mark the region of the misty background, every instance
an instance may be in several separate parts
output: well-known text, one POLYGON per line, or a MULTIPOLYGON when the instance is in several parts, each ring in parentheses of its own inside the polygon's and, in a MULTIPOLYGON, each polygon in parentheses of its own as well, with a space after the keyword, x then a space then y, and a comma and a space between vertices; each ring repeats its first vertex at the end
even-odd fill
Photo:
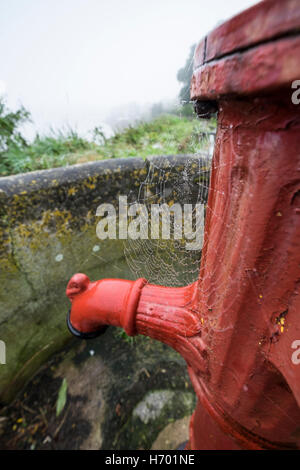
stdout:
POLYGON ((84 135, 91 129, 104 123, 114 127, 122 127, 122 122, 130 122, 147 115, 153 103, 175 103, 181 86, 176 77, 178 70, 185 64, 192 44, 196 43, 209 31, 225 20, 257 2, 250 0, 185 0, 125 0, 0 0, 0 42, 2 62, 0 72, 0 95, 5 97, 7 105, 13 109, 22 105, 31 112, 32 123, 25 125, 24 133, 29 139, 36 132, 47 132, 50 127, 59 128, 68 125, 84 135))

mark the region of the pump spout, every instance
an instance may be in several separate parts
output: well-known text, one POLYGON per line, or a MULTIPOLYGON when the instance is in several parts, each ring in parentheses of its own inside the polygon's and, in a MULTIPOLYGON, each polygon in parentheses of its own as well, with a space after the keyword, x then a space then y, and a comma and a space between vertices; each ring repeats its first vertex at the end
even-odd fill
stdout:
POLYGON ((133 281, 118 279, 104 279, 93 282, 84 274, 78 272, 70 280, 67 286, 66 293, 72 304, 67 319, 69 330, 76 336, 84 339, 96 337, 103 333, 109 325, 122 327, 129 336, 140 334, 150 337, 165 343, 177 350, 193 368, 202 372, 206 369, 205 364, 205 346, 201 339, 201 319, 196 308, 197 282, 184 287, 165 287, 148 284, 144 278, 133 281))

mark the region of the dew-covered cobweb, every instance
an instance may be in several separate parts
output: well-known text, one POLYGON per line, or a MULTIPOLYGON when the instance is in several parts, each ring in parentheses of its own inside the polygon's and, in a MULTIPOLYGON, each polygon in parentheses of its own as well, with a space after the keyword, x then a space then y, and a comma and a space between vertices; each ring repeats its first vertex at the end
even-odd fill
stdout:
POLYGON ((139 228, 148 234, 146 238, 128 239, 124 244, 124 251, 127 262, 135 277, 144 277, 150 283, 168 286, 181 286, 186 285, 196 280, 199 274, 204 231, 204 221, 206 212, 211 168, 216 128, 215 119, 210 120, 195 120, 195 130, 193 134, 195 153, 186 155, 162 156, 154 156, 147 159, 145 177, 141 179, 137 194, 132 204, 140 204, 147 208, 148 218, 143 223, 148 226, 139 228), (151 230, 151 224, 157 223, 158 219, 153 220, 152 211, 155 205, 170 211, 170 237, 166 238, 163 232, 163 217, 161 211, 159 216, 159 238, 155 239, 151 230), (182 210, 182 216, 179 220, 172 211, 173 204, 179 204, 182 210), (186 225, 187 219, 191 223, 189 235, 186 225), (181 223, 182 237, 178 237, 178 228, 181 223))

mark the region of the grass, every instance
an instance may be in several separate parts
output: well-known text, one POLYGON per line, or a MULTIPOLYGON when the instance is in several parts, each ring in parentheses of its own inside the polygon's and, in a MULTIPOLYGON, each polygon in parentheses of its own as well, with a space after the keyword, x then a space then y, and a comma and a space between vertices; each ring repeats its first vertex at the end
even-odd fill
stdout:
POLYGON ((12 145, 1 155, 0 172, 1 176, 37 170, 64 166, 91 161, 113 158, 123 158, 139 156, 144 158, 150 155, 161 154, 196 153, 208 147, 208 141, 204 134, 215 130, 215 121, 201 121, 169 114, 161 115, 149 122, 141 122, 135 126, 130 126, 106 140, 98 129, 92 141, 88 141, 82 138, 73 130, 68 130, 57 132, 52 131, 48 136, 37 136, 31 144, 12 145))
POLYGON ((32 144, 16 145, 11 145, 5 153, 1 155, 0 168, 0 174, 3 176, 10 174, 20 173, 42 169, 46 169, 74 164, 78 158, 86 152, 95 148, 95 144, 89 142, 84 139, 80 138, 76 132, 71 130, 65 131, 53 132, 48 136, 41 137, 37 134, 32 144))

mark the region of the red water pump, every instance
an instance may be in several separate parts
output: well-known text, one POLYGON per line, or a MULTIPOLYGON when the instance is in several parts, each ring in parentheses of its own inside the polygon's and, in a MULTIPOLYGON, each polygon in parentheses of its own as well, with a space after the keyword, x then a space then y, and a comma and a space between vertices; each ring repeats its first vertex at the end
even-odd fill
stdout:
POLYGON ((144 279, 133 280, 105 279, 93 282, 84 274, 75 274, 69 282, 66 292, 72 304, 68 318, 69 329, 77 336, 85 338, 97 336, 109 325, 122 326, 128 335, 143 334, 168 344, 184 357, 198 400, 190 425, 189 449, 300 449, 300 136, 300 3, 292 0, 266 0, 245 11, 212 31, 196 48, 191 93, 198 114, 205 116, 218 107, 218 126, 206 213, 204 242, 198 281, 180 288, 151 285, 144 279))

